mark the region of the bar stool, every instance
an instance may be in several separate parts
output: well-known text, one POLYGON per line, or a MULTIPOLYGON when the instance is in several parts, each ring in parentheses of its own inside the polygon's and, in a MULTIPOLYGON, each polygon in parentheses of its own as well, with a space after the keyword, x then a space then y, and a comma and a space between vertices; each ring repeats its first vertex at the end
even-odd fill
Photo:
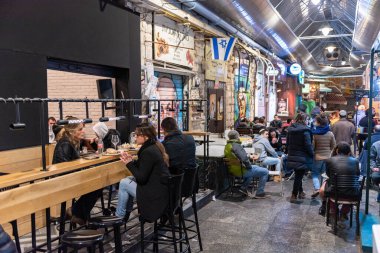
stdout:
POLYGON ((167 244, 173 245, 175 253, 178 253, 177 243, 180 243, 180 252, 191 252, 189 240, 187 234, 185 227, 184 215, 181 206, 181 191, 184 172, 180 174, 170 176, 167 181, 169 198, 169 205, 167 209, 163 215, 158 220, 154 221, 153 240, 149 240, 145 238, 144 231, 144 224, 147 222, 152 222, 152 221, 144 219, 144 217, 140 216, 141 235, 141 239, 140 244, 141 252, 143 253, 145 249, 145 243, 154 243, 153 252, 159 252, 158 245, 160 244, 169 245, 167 244), (178 226, 175 225, 175 215, 178 214, 178 220, 179 218, 178 226), (182 251, 182 245, 185 240, 186 244, 186 248, 182 251), (165 221, 169 221, 169 226, 165 226, 165 221), (171 232, 171 236, 164 235, 167 232, 171 232), (179 237, 177 238, 175 233, 179 233, 179 237), (165 233, 158 233, 163 232, 165 233))
POLYGON ((118 253, 122 253, 122 243, 120 230, 120 226, 124 223, 123 218, 115 216, 99 216, 97 217, 91 218, 88 223, 88 227, 92 229, 105 228, 113 227, 114 231, 115 252, 118 253))
POLYGON ((67 232, 62 236, 61 240, 63 251, 65 253, 67 252, 67 247, 73 248, 76 253, 79 249, 86 248, 87 248, 89 253, 94 253, 96 245, 100 246, 99 247, 99 252, 102 253, 104 252, 103 246, 103 242, 104 235, 98 231, 96 230, 85 229, 83 230, 79 230, 67 232))
POLYGON ((196 194, 198 190, 195 186, 198 173, 198 167, 199 169, 198 165, 196 168, 188 168, 184 170, 184 179, 182 185, 182 192, 181 207, 183 210, 183 204, 186 199, 191 197, 192 203, 192 207, 194 216, 194 220, 188 219, 184 220, 192 224, 188 225, 190 226, 185 226, 186 231, 187 230, 194 234, 188 238, 190 239, 194 239, 192 238, 198 237, 199 247, 200 247, 200 251, 203 251, 202 241, 201 238, 199 224, 197 211, 196 194), (196 230, 192 229, 195 225, 196 226, 196 230))

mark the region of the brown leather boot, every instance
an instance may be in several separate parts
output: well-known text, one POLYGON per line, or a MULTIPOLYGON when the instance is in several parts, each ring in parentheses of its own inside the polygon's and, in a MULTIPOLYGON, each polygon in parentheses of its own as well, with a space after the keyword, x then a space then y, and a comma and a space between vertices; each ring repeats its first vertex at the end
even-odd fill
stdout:
POLYGON ((296 203, 297 201, 297 195, 293 194, 292 195, 290 199, 291 204, 292 203, 296 203))
POLYGON ((305 192, 301 192, 298 194, 298 198, 301 199, 305 199, 306 197, 306 193, 305 192))

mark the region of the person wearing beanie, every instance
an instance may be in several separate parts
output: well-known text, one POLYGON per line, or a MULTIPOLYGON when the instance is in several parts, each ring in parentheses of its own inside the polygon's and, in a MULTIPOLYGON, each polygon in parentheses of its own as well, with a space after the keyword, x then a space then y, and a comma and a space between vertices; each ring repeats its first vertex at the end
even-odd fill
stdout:
POLYGON ((239 191, 248 196, 252 195, 247 190, 250 183, 254 177, 259 177, 259 183, 258 188, 254 197, 258 199, 266 198, 268 195, 264 191, 265 185, 267 181, 269 173, 267 169, 256 165, 251 164, 250 159, 255 160, 259 157, 254 155, 248 156, 241 143, 239 139, 239 133, 235 130, 231 130, 228 134, 229 139, 225 147, 224 153, 226 158, 230 160, 235 160, 237 159, 244 165, 243 168, 239 165, 230 165, 228 169, 230 174, 234 176, 240 177, 242 176, 244 180, 242 185, 239 191))

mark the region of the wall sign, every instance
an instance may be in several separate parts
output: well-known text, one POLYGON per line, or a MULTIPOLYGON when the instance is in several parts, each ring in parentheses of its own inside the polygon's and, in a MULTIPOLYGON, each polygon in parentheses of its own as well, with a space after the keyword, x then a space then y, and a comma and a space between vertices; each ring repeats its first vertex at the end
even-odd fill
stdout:
POLYGON ((301 67, 298 63, 293 63, 295 64, 292 64, 289 68, 290 73, 293 75, 297 75, 301 72, 302 68, 301 67))
POLYGON ((280 73, 279 72, 277 69, 269 67, 268 69, 267 67, 266 74, 268 76, 276 76, 280 73))
POLYGON ((194 32, 189 27, 179 24, 172 20, 167 18, 160 15, 155 15, 154 34, 154 42, 155 50, 154 59, 181 65, 192 68, 194 65, 194 32))
POLYGON ((298 76, 298 80, 300 84, 304 84, 304 74, 305 74, 304 70, 301 70, 298 76))

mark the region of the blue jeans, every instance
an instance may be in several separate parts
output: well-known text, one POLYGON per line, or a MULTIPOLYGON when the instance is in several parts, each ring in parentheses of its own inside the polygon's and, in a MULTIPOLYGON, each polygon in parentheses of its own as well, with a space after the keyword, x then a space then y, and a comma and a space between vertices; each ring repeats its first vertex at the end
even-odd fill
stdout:
POLYGON ((259 177, 259 181, 258 188, 256 194, 264 193, 264 188, 268 178, 268 171, 266 168, 260 167, 256 165, 251 165, 251 169, 248 169, 244 175, 243 176, 244 181, 242 185, 242 188, 247 188, 250 183, 254 177, 259 177))
POLYGON ((314 160, 314 163, 312 169, 312 174, 311 172, 313 182, 314 190, 319 190, 320 188, 320 181, 321 173, 322 175, 325 171, 326 170, 325 165, 325 161, 323 160, 314 160))
POLYGON ((128 177, 121 180, 119 185, 118 200, 116 211, 116 216, 125 218, 124 217, 132 211, 133 207, 133 200, 136 196, 136 191, 137 185, 135 181, 131 180, 132 177, 128 177))
POLYGON ((276 165, 276 171, 281 171, 281 158, 270 157, 266 157, 262 162, 262 165, 266 166, 271 165, 276 165))

